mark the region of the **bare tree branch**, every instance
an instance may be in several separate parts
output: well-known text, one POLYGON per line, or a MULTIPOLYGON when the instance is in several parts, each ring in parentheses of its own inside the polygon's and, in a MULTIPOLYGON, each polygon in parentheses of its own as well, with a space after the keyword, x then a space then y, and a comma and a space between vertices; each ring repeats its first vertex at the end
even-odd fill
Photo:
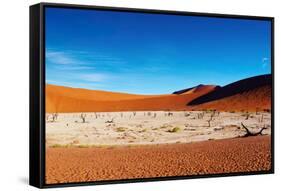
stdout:
POLYGON ((264 127, 260 129, 261 130, 255 133, 256 132, 252 132, 241 122, 242 127, 246 130, 246 134, 242 137, 255 136, 260 135, 264 135, 262 134, 263 130, 267 129, 264 124, 264 127))

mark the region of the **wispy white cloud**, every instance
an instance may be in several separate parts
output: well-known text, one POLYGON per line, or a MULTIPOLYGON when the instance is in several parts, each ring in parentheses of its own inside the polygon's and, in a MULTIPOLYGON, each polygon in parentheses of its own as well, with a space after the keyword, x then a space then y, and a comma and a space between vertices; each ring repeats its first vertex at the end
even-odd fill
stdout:
POLYGON ((265 56, 262 60, 263 62, 268 61, 268 58, 266 57, 265 56))
POLYGON ((93 73, 89 74, 82 74, 76 77, 79 77, 80 80, 91 82, 102 82, 111 78, 110 75, 106 74, 96 73, 93 73))
POLYGON ((119 58, 114 57, 110 55, 105 55, 101 53, 91 52, 81 51, 69 50, 65 50, 63 51, 51 49, 47 49, 46 52, 46 60, 51 64, 57 67, 57 69, 75 70, 75 69, 79 70, 86 69, 93 69, 95 65, 96 66, 111 67, 113 66, 126 64, 127 63, 123 60, 119 58))
POLYGON ((99 89, 103 87, 105 87, 105 85, 100 83, 96 83, 90 82, 80 83, 64 81, 48 80, 45 82, 48 84, 63 86, 71 87, 76 88, 80 87, 78 88, 93 89, 99 89))
POLYGON ((60 70, 66 71, 79 70, 91 70, 95 69, 95 67, 89 66, 63 66, 59 65, 61 66, 54 66, 55 69, 60 70))
POLYGON ((62 65, 69 64, 75 64, 76 62, 76 60, 72 58, 67 54, 63 52, 55 51, 46 51, 46 59, 51 62, 57 64, 64 64, 62 65))
POLYGON ((100 87, 106 86, 109 81, 113 81, 118 78, 113 74, 116 73, 116 68, 119 70, 124 67, 117 68, 117 64, 118 66, 125 63, 125 62, 118 58, 116 58, 110 55, 104 55, 99 53, 82 51, 68 50, 61 51, 57 49, 47 49, 46 54, 46 63, 47 71, 46 75, 47 83, 72 87, 81 87, 94 89, 100 87))
POLYGON ((269 59, 267 57, 263 57, 265 58, 262 58, 262 68, 263 68, 267 67, 269 59))

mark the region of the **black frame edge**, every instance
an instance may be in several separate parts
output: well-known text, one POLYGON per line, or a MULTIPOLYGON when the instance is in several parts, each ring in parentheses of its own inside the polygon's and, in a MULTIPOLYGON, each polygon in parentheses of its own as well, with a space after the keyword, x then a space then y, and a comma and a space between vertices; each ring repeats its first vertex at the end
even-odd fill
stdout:
POLYGON ((275 62, 274 64, 275 58, 275 45, 274 41, 275 37, 275 20, 273 16, 270 20, 271 20, 271 70, 272 80, 271 85, 272 83, 271 96, 271 108, 272 112, 271 119, 271 168, 270 170, 273 175, 275 172, 275 94, 275 62))
POLYGON ((29 7, 29 50, 30 48, 29 63, 30 67, 29 74, 29 107, 29 184, 36 187, 41 188, 43 187, 42 166, 42 148, 41 150, 42 142, 42 128, 40 128, 40 118, 41 114, 40 110, 41 106, 40 101, 40 88, 40 70, 41 68, 40 55, 41 35, 40 22, 41 17, 40 4, 37 4, 29 7))
POLYGON ((79 4, 58 3, 43 2, 39 3, 43 6, 53 7, 62 8, 68 8, 89 9, 97 9, 102 10, 117 11, 132 12, 149 13, 168 14, 183 15, 196 16, 209 17, 226 18, 235 19, 235 18, 239 19, 243 19, 264 20, 270 20, 274 19, 274 17, 264 16, 246 15, 230 14, 225 14, 206 12, 200 12, 182 11, 163 9, 164 10, 158 9, 138 8, 132 8, 122 7, 114 6, 116 7, 108 6, 93 5, 79 4))

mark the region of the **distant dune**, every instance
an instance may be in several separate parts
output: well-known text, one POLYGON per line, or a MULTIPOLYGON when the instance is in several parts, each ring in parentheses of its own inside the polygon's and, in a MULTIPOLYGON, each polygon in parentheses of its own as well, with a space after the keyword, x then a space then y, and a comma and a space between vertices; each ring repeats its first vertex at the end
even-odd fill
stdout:
POLYGON ((253 111, 257 109, 271 109, 271 75, 262 75, 238 81, 223 87, 212 85, 201 85, 174 92, 173 94, 155 95, 140 95, 105 91, 74 88, 51 85, 46 85, 46 112, 52 113, 57 112, 101 112, 106 111, 110 112, 115 111, 145 111, 168 110, 190 110, 213 109, 228 111, 244 110, 253 111))
POLYGON ((186 104, 189 106, 193 106, 192 108, 197 110, 200 109, 214 109, 226 111, 226 110, 231 111, 236 111, 243 110, 252 111, 266 109, 271 109, 271 85, 272 79, 271 75, 262 75, 256 76, 238 81, 217 89, 204 95, 197 98, 186 104))
POLYGON ((214 90, 218 88, 220 88, 220 86, 210 85, 205 85, 201 84, 199 85, 194 87, 181 90, 173 92, 173 94, 178 94, 176 95, 183 94, 189 94, 194 93, 200 91, 204 89, 209 89, 213 91, 214 90))

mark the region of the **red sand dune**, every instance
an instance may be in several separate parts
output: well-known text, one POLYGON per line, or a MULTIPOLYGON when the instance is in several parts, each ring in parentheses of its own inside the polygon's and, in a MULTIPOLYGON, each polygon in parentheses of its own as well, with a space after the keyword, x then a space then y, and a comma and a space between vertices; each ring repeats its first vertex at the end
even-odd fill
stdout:
POLYGON ((259 136, 253 137, 229 139, 199 142, 195 143, 146 146, 123 147, 105 148, 47 148, 46 153, 46 181, 48 184, 57 183, 63 183, 87 181, 108 180, 157 177, 166 176, 179 176, 238 172, 261 171, 267 171, 271 169, 271 151, 270 136, 259 136))
POLYGON ((222 87, 210 85, 202 85, 178 91, 172 94, 158 95, 140 95, 94 90, 90 90, 50 85, 46 85, 46 111, 50 113, 57 112, 94 112, 127 111, 169 110, 191 110, 214 109, 224 111, 239 111, 243 110, 248 111, 256 111, 256 109, 262 110, 271 108, 271 75, 262 75, 241 80, 222 87))
POLYGON ((52 112, 82 112, 123 111, 129 111, 158 110, 183 110, 187 109, 186 103, 187 103, 195 98, 205 94, 213 90, 215 86, 205 86, 194 92, 189 94, 175 95, 176 94, 158 95, 139 95, 119 93, 109 92, 105 91, 89 90, 50 85, 46 85, 46 111, 51 113, 52 112))

